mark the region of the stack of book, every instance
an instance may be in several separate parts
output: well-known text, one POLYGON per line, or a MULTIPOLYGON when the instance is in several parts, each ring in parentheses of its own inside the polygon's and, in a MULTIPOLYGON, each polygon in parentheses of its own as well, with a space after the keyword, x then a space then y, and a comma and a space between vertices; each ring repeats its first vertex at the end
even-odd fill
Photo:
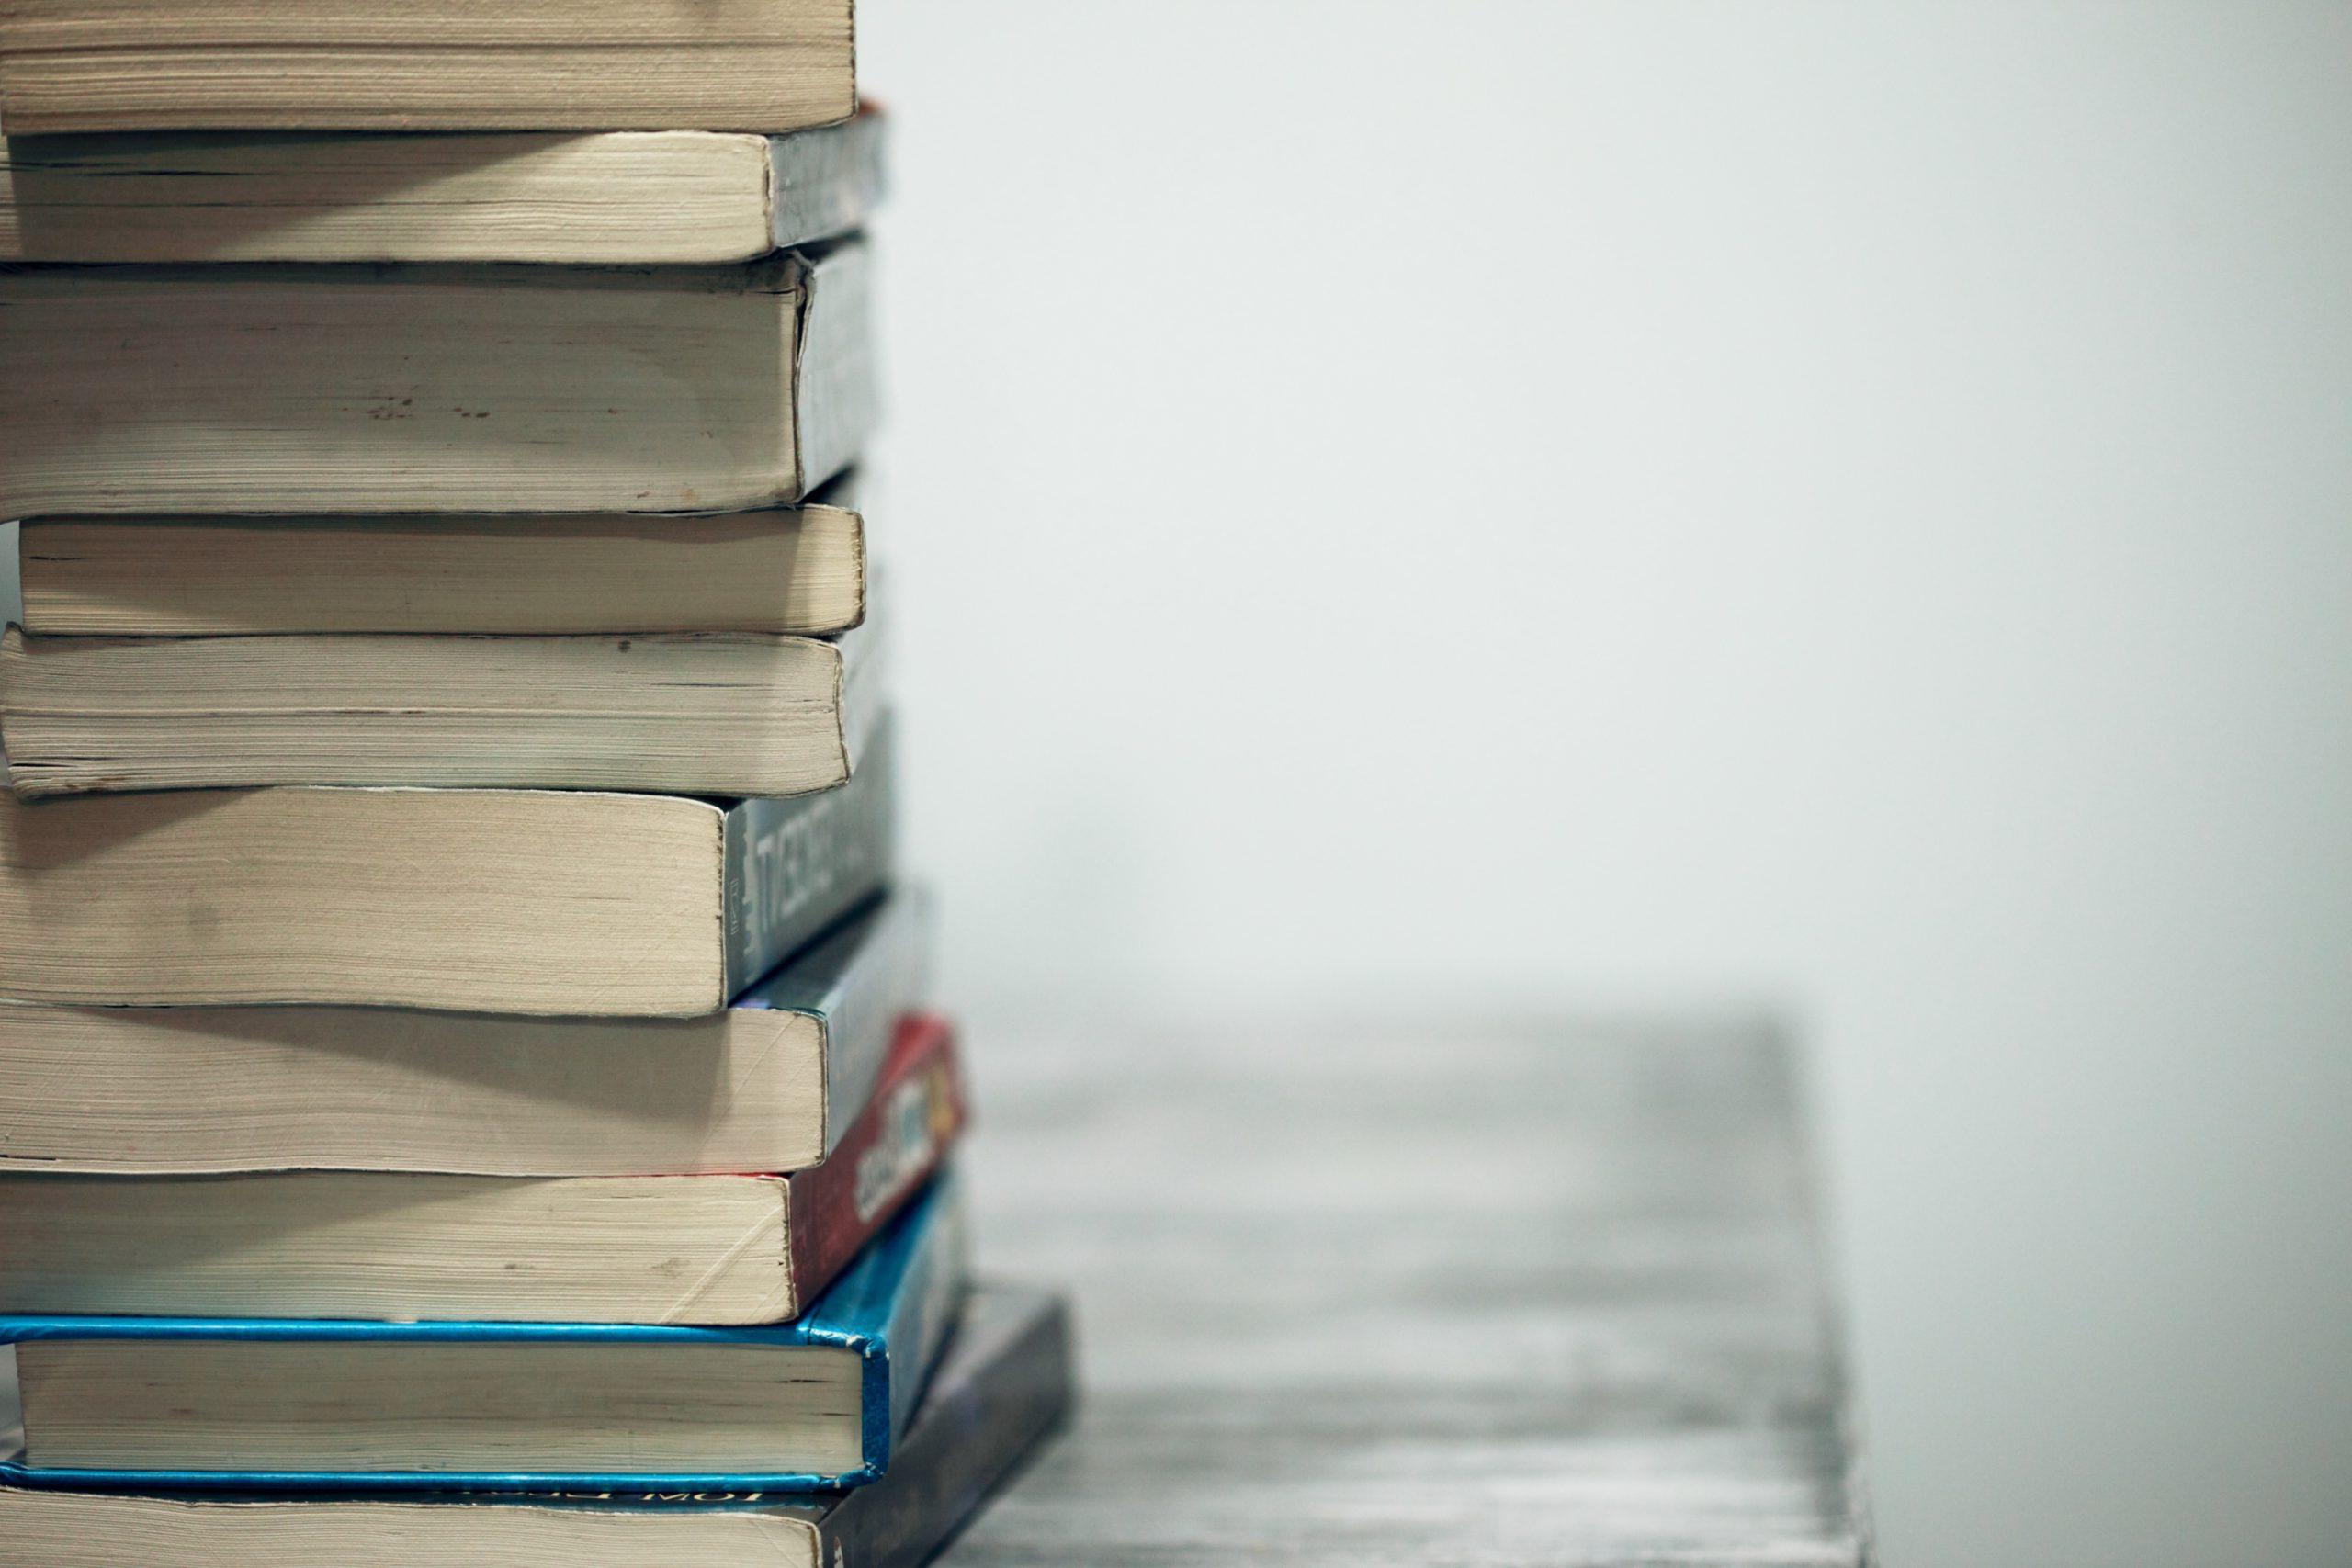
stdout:
POLYGON ((0 31, 0 515, 17 518, 22 609, 0 657, 0 1533, 4 1564, 911 1564, 929 1553, 1057 1419, 1069 1392, 1068 1314, 1051 1294, 968 1284, 952 1148, 965 1117, 954 1031, 924 1008, 928 910, 893 874, 893 742, 854 466, 875 420, 863 225, 878 191, 882 120, 857 109, 850 0, 11 0, 0 31))

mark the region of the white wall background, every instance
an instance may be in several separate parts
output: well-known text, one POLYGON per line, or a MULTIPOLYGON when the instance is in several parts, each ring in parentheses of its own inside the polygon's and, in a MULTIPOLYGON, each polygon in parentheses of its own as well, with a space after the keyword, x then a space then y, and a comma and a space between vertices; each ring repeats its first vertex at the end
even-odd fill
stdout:
POLYGON ((917 850, 948 896, 952 994, 1183 1006, 1497 1008, 1761 996, 1796 1006, 1815 1044, 1888 1557, 1900 1564, 2343 1563, 2352 1547, 2352 6, 2255 4, 1536 4, 1493 0, 867 0, 866 80, 899 113, 896 202, 885 227, 894 418, 884 543, 898 558, 917 850))

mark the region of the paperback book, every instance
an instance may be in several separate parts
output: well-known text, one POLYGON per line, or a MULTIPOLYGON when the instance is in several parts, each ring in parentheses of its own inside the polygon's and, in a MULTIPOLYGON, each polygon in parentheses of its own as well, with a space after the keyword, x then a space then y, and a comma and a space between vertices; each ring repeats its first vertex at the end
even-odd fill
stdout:
POLYGON ((366 0, 15 0, 0 9, 0 129, 8 134, 195 128, 351 128, 396 130, 687 129, 785 131, 846 118, 856 106, 854 0, 698 0, 698 4, 648 6, 640 0, 534 0, 527 6, 483 6, 472 0, 408 0, 390 7, 366 0))
POLYGON ((0 138, 0 261, 123 265, 242 262, 507 262, 548 265, 685 265, 740 262, 843 236, 862 227, 882 194, 884 119, 870 108, 847 122, 777 136, 694 130, 401 134, 358 132, 211 131, 0 138))
POLYGON ((85 795, 29 805, 0 791, 0 997, 74 1005, 357 1005, 550 1016, 691 1017, 712 1013, 887 885, 892 857, 892 739, 884 714, 846 785, 797 798, 722 802, 666 795, 513 790, 281 788, 85 795))
POLYGON ((0 1540, 42 1568, 153 1568, 161 1549, 185 1568, 315 1568, 322 1562, 367 1562, 377 1568, 450 1568, 458 1563, 563 1563, 577 1568, 919 1568, 1065 1418, 1074 1393, 1070 1314, 1060 1300, 1036 1292, 987 1285, 974 1292, 886 1477, 835 1496, 690 1492, 379 1496, 147 1490, 107 1492, 0 1487, 0 1540))
POLYGON ((367 635, 153 637, 27 637, 14 626, 0 634, 0 725, 12 787, 19 796, 288 784, 616 790, 719 796, 787 796, 845 783, 879 690, 874 624, 830 639, 744 633, 502 637, 367 635))
POLYGON ((866 250, 854 238, 736 265, 686 267, 565 267, 427 264, 379 265, 0 266, 0 514, 693 512, 760 508, 795 502, 852 464, 875 422, 866 250))
POLYGON ((749 633, 822 637, 863 624, 869 596, 865 535, 853 473, 798 506, 707 514, 390 514, 289 517, 28 518, 17 535, 22 629, 29 636, 172 637, 367 633, 535 636, 607 633, 749 633))
POLYGON ((892 1052, 941 1028, 904 1021, 925 998, 932 936, 928 898, 904 888, 859 909, 718 1012, 693 1019, 552 1018, 348 1007, 109 1007, 0 1002, 0 1172, 188 1176, 256 1170, 385 1171, 508 1177, 605 1177, 797 1171, 837 1149, 887 1074, 892 1052))

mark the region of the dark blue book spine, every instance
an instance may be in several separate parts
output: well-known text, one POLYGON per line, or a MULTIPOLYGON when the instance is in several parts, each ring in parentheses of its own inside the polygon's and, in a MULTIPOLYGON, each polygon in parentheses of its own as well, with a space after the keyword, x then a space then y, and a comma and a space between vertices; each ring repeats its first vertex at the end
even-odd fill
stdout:
POLYGON ((1003 1481, 1067 1416, 1074 1393, 1072 1332, 1068 1306, 1056 1297, 984 1290, 975 1294, 933 1387, 926 1393, 911 1429, 881 1483, 851 1493, 828 1513, 819 1528, 825 1545, 820 1561, 876 1568, 919 1568, 971 1517, 1003 1481))
POLYGON ((728 811, 724 840, 726 986, 731 998, 887 885, 893 859, 895 820, 892 725, 887 713, 876 719, 848 783, 831 790, 792 798, 742 800, 728 811))

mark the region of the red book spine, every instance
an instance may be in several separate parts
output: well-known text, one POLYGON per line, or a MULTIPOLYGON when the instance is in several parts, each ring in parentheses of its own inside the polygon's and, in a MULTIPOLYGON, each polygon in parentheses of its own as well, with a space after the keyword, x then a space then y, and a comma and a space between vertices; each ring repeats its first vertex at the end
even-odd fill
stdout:
POLYGON ((825 1161, 789 1177, 789 1247, 797 1311, 804 1311, 936 1169, 967 1119, 953 1028, 943 1017, 911 1013, 900 1021, 872 1098, 825 1161))

